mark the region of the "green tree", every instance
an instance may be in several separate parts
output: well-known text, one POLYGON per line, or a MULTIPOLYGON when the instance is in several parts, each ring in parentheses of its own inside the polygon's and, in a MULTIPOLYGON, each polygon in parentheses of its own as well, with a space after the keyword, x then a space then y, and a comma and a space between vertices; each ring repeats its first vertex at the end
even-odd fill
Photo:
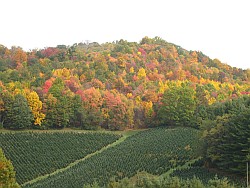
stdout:
POLYGON ((0 86, 0 129, 3 128, 3 120, 5 112, 5 110, 3 96, 2 88, 0 86))
POLYGON ((82 127, 83 125, 83 121, 85 116, 85 112, 83 107, 83 103, 80 96, 79 95, 75 95, 72 99, 71 101, 72 107, 72 112, 70 118, 70 126, 75 127, 82 127))
POLYGON ((190 87, 186 84, 182 84, 182 86, 172 86, 164 92, 163 98, 161 102, 162 102, 162 104, 159 110, 158 115, 159 119, 160 119, 162 124, 177 125, 190 125, 193 117, 196 105, 195 98, 195 91, 190 87))
POLYGON ((71 102, 72 97, 70 95, 70 91, 65 88, 64 82, 61 78, 57 78, 53 83, 48 92, 49 92, 46 102, 46 116, 44 124, 46 127, 55 128, 61 128, 68 127, 70 122, 70 119, 72 115, 72 100, 71 102))
POLYGON ((4 154, 2 148, 0 148, 0 187, 3 188, 18 188, 20 187, 17 183, 16 181, 14 168, 10 160, 7 159, 4 154))
POLYGON ((43 124, 44 125, 47 127, 52 128, 63 128, 69 126, 70 118, 72 111, 72 109, 69 103, 69 98, 66 96, 62 96, 59 98, 54 97, 52 94, 49 94, 46 103, 46 112, 45 120, 43 124))
POLYGON ((64 83, 62 79, 61 78, 57 78, 53 83, 54 84, 50 87, 49 92, 51 95, 52 93, 54 97, 59 98, 62 96, 62 93, 64 89, 64 83))
POLYGON ((249 159, 247 157, 250 153, 249 147, 250 145, 250 108, 247 108, 245 111, 232 113, 233 114, 226 114, 220 117, 217 117, 217 126, 209 131, 207 131, 206 135, 205 140, 207 144, 207 156, 212 162, 216 167, 222 170, 237 174, 244 175, 246 167, 246 163, 249 159))
POLYGON ((34 120, 33 115, 30 108, 29 108, 27 100, 23 95, 19 94, 15 95, 16 96, 11 96, 8 94, 6 94, 4 98, 5 110, 4 123, 4 127, 11 129, 21 129, 30 128, 32 124, 33 118, 34 120))

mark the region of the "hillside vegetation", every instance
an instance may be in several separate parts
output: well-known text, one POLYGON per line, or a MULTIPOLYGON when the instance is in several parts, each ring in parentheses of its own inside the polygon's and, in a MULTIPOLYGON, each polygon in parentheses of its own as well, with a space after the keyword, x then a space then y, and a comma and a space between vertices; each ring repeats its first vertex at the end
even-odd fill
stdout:
POLYGON ((105 44, 92 43, 88 44, 80 43, 71 46, 59 45, 55 47, 49 47, 42 49, 36 49, 26 52, 19 47, 6 48, 0 45, 0 118, 1 126, 11 129, 40 128, 54 128, 75 127, 85 129, 95 129, 102 128, 114 130, 122 130, 128 128, 139 128, 169 123, 174 124, 198 124, 197 120, 205 118, 199 114, 200 107, 207 106, 244 95, 249 95, 250 89, 250 70, 242 70, 222 63, 217 59, 212 60, 201 52, 197 51, 188 51, 174 44, 169 43, 158 37, 152 38, 145 37, 139 43, 122 40, 105 44), (171 102, 165 110, 166 97, 171 102), (164 114, 171 110, 168 118, 164 114))
MULTIPOLYGON (((127 177, 136 176, 137 171, 146 171, 154 175, 166 174, 177 176, 185 180, 175 180, 181 185, 193 172, 197 171, 204 184, 208 183, 212 173, 206 174, 210 168, 236 178, 246 179, 246 164, 250 162, 250 69, 242 70, 222 63, 217 59, 211 59, 200 51, 188 51, 177 45, 168 42, 158 37, 152 38, 144 37, 139 43, 122 40, 104 44, 92 43, 80 43, 69 46, 61 45, 39 49, 34 49, 27 52, 20 47, 8 48, 0 44, 0 128, 5 130, 50 129, 60 129, 119 130, 119 131, 144 128, 153 128, 128 137, 124 136, 115 142, 117 135, 108 141, 84 145, 81 141, 67 145, 71 141, 58 135, 66 143, 44 144, 53 147, 57 147, 65 151, 65 157, 58 156, 56 152, 51 154, 55 159, 42 159, 32 164, 38 164, 47 162, 44 168, 40 166, 35 171, 33 167, 28 168, 22 167, 15 155, 25 156, 24 161, 46 149, 44 145, 36 142, 40 137, 31 142, 37 145, 29 145, 29 139, 33 139, 38 134, 32 133, 0 134, 1 145, 7 157, 11 159, 17 171, 17 181, 23 183, 27 186, 44 187, 64 184, 70 187, 80 187, 87 183, 93 183, 94 177, 101 186, 109 182, 109 178, 116 176, 120 179, 127 177), (12 138, 18 138, 13 149, 10 145, 12 138), (197 140, 196 131, 201 133, 201 139, 197 140), (87 146, 86 151, 78 148, 87 146), (42 148, 36 152, 37 146, 42 148), (200 150, 204 151, 202 156, 200 150)), ((211 183, 226 183, 215 180, 211 183)), ((46 133, 44 141, 51 135, 46 133)))

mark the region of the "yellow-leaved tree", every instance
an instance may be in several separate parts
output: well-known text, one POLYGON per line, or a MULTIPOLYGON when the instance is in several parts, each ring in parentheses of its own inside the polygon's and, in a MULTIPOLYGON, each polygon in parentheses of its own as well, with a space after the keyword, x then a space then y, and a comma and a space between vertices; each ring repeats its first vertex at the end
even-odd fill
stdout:
POLYGON ((144 68, 140 68, 138 72, 138 77, 139 79, 143 79, 146 78, 146 72, 144 68))
POLYGON ((30 91, 26 92, 26 96, 28 103, 29 106, 31 110, 34 117, 34 125, 38 125, 40 126, 42 122, 45 118, 45 114, 42 113, 42 103, 39 98, 38 94, 35 91, 29 92, 30 91))

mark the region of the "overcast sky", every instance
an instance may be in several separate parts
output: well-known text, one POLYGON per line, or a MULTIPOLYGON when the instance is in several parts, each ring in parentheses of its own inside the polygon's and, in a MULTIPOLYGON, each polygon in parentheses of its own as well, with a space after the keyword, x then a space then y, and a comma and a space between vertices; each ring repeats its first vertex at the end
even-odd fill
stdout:
POLYGON ((14 46, 20 46, 26 50, 37 48, 41 48, 63 44, 70 45, 88 40, 99 43, 110 42, 121 39, 138 42, 145 36, 152 37, 158 36, 169 42, 176 44, 188 50, 194 50, 201 51, 212 59, 217 58, 223 62, 233 66, 246 69, 250 67, 250 50, 249 46, 250 42, 250 0, 2 0, 0 4, 0 44, 9 47, 14 46))

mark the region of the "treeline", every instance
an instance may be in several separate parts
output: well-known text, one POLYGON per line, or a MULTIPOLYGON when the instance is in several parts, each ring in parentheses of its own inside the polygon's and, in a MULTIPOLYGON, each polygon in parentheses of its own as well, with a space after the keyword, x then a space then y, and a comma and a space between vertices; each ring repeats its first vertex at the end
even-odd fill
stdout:
MULTIPOLYGON (((188 188, 192 187, 201 188, 233 188, 240 187, 240 186, 230 183, 226 178, 224 179, 219 179, 215 176, 212 180, 211 178, 207 183, 202 182, 199 178, 194 177, 190 179, 185 180, 177 177, 168 177, 154 176, 145 172, 138 172, 134 177, 130 178, 125 178, 121 180, 115 180, 115 178, 111 179, 109 183, 105 186, 103 187, 108 188, 142 188, 140 187, 153 188, 157 187, 160 188, 188 188)), ((99 186, 97 182, 93 182, 95 183, 83 185, 83 188, 99 188, 104 186, 99 186)))
POLYGON ((19 47, 6 48, 0 45, 0 126, 10 129, 20 129, 35 128, 42 129, 72 127, 84 129, 94 129, 103 128, 113 130, 122 130, 128 128, 141 128, 166 124, 177 125, 187 125, 198 126, 206 118, 204 114, 205 108, 215 103, 240 97, 244 95, 249 96, 250 88, 249 84, 250 74, 249 70, 244 70, 230 67, 216 59, 212 60, 201 52, 185 50, 179 46, 169 43, 158 37, 152 38, 145 37, 138 43, 121 40, 111 43, 100 44, 96 43, 85 44, 81 43, 70 46, 60 45, 43 49, 36 49, 26 52, 19 47))
POLYGON ((205 153, 206 161, 210 167, 214 167, 223 171, 235 174, 237 174, 246 178, 247 172, 247 163, 250 163, 250 97, 248 96, 237 98, 237 99, 227 101, 223 103, 218 103, 208 107, 205 113, 209 116, 207 119, 202 121, 201 128, 203 131, 203 137, 206 143, 205 149, 205 153))

